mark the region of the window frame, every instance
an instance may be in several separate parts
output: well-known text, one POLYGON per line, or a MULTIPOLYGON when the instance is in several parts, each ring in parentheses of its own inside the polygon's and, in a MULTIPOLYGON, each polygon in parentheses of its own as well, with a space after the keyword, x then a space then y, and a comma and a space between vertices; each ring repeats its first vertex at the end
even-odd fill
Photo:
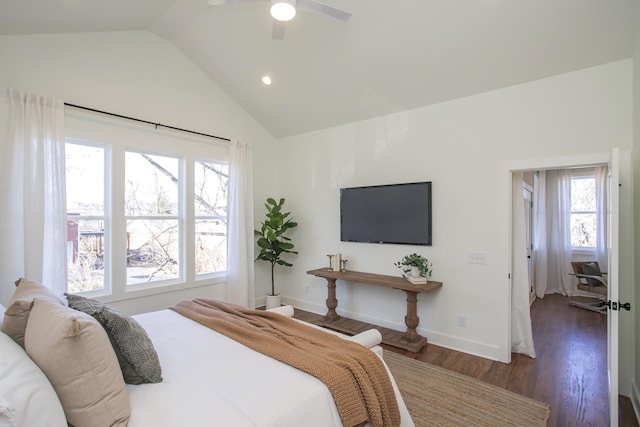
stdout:
POLYGON ((108 235, 105 227, 105 257, 107 250, 111 263, 108 282, 105 275, 105 286, 103 290, 81 292, 80 294, 100 298, 105 302, 113 302, 204 286, 226 284, 227 272, 222 271, 195 278, 195 219, 193 202, 194 196, 194 162, 201 160, 229 164, 229 145, 206 137, 160 128, 155 128, 80 110, 65 110, 65 141, 78 141, 83 144, 110 147, 109 163, 105 167, 105 215, 110 217, 110 230, 108 235), (127 151, 140 152, 178 158, 180 162, 179 208, 180 246, 181 264, 179 278, 144 284, 126 285, 126 250, 125 185, 125 155, 127 151))
MULTIPOLYGON (((111 204, 112 198, 111 187, 112 161, 111 148, 109 144, 81 140, 77 138, 65 138, 65 149, 67 144, 73 144, 100 148, 104 150, 104 161, 103 192, 104 196, 102 216, 94 215, 82 215, 74 216, 73 219, 78 221, 85 220, 103 220, 104 229, 103 232, 103 264, 106 258, 111 263, 111 251, 112 241, 110 237, 112 226, 111 204)), ((80 293, 89 297, 98 296, 112 293, 112 269, 103 269, 104 285, 102 289, 83 291, 80 293)), ((68 223, 70 219, 68 211, 66 217, 68 223)), ((68 259, 66 263, 68 266, 68 259)))

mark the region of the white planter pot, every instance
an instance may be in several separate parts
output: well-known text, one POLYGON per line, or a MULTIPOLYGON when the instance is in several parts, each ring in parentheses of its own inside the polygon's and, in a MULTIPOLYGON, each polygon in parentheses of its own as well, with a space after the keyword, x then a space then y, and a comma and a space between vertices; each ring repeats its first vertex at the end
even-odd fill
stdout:
POLYGON ((410 272, 410 276, 414 278, 417 278, 421 276, 421 273, 419 267, 412 266, 410 272))
POLYGON ((265 306, 266 310, 282 306, 281 305, 281 296, 279 295, 267 295, 266 298, 266 302, 265 306))

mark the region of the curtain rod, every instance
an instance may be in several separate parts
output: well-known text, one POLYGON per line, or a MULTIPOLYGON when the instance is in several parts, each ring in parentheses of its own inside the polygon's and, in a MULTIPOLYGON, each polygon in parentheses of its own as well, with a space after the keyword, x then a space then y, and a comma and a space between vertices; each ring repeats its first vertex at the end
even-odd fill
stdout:
POLYGON ((64 103, 65 106, 70 107, 76 108, 89 111, 107 115, 120 118, 152 125, 156 127, 156 128, 161 127, 169 129, 193 134, 217 139, 222 140, 229 142, 231 141, 230 139, 213 135, 198 132, 180 128, 171 126, 131 117, 108 112, 95 109, 78 105, 68 103, 64 103))

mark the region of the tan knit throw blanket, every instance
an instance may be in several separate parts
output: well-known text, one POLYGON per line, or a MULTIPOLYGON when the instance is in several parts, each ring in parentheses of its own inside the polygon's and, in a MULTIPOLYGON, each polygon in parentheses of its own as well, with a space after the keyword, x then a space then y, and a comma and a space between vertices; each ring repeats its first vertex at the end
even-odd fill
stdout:
POLYGON ((248 347, 314 376, 326 384, 333 396, 344 427, 358 426, 368 421, 375 427, 399 426, 400 415, 393 388, 383 363, 373 352, 361 345, 324 332, 278 314, 260 310, 254 310, 212 299, 200 299, 181 301, 170 309, 237 341, 248 347))

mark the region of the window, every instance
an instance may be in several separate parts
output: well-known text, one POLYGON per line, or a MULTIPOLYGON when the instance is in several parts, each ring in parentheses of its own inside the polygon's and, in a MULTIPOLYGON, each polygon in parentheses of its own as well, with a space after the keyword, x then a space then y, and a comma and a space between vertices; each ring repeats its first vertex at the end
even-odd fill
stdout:
POLYGON ((571 216, 570 220, 571 240, 571 245, 576 248, 580 248, 584 249, 596 247, 597 239, 596 205, 595 176, 572 176, 571 183, 571 216))
POLYGON ((66 160, 67 242, 68 286, 68 292, 78 292, 105 289, 104 263, 108 261, 108 256, 105 250, 105 229, 108 229, 108 222, 105 213, 105 163, 108 151, 106 147, 72 142, 67 142, 65 146, 66 160))
POLYGON ((178 158, 157 155, 146 153, 127 151, 125 155, 125 211, 127 242, 126 258, 127 262, 127 285, 179 278, 182 261, 180 248, 181 238, 179 193, 180 187, 180 163, 178 158))
POLYGON ((194 195, 195 217, 195 271, 197 276, 202 276, 216 272, 226 270, 227 262, 227 200, 228 178, 228 164, 205 161, 199 161, 195 163, 194 195))
POLYGON ((66 148, 68 292, 89 292, 96 295, 110 295, 116 300, 225 281, 227 267, 227 226, 228 146, 213 143, 208 139, 187 136, 102 123, 96 127, 95 117, 85 123, 81 118, 64 118, 68 125, 66 148))

